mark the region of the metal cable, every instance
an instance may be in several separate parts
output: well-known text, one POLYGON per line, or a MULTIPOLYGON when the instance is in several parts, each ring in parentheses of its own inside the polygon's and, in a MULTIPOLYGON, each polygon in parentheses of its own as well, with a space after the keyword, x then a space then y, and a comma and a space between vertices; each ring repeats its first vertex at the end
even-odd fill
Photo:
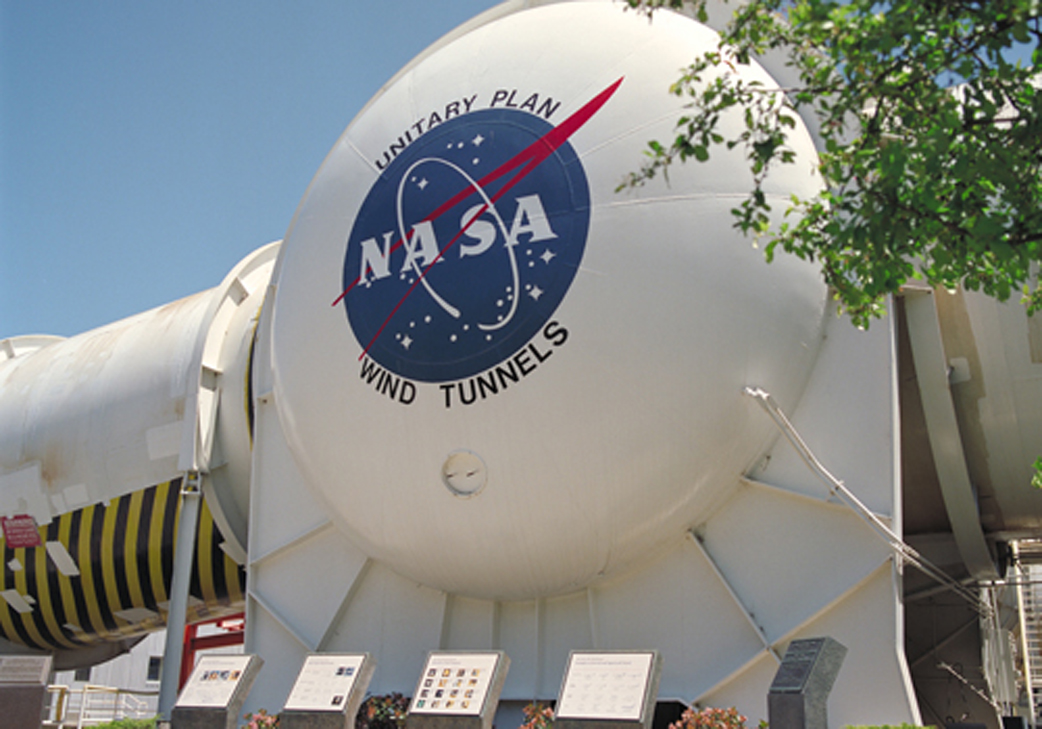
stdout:
POLYGON ((825 482, 831 493, 848 506, 885 541, 900 559, 911 564, 932 579, 944 585, 949 589, 972 604, 975 610, 986 616, 991 614, 991 609, 980 600, 979 596, 943 571, 906 543, 866 506, 838 479, 825 468, 813 453, 769 393, 760 388, 746 386, 743 390, 744 394, 756 400, 784 434, 811 471, 825 482))

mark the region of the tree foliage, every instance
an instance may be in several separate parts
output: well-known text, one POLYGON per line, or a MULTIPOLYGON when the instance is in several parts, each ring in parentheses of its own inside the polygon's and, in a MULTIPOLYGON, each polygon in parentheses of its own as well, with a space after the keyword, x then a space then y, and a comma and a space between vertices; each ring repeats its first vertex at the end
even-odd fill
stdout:
MULTIPOLYGON (((1031 312, 1042 307, 1042 295, 1034 275, 1042 256, 1042 93, 1039 79, 1042 0, 754 0, 737 8, 716 49, 693 61, 671 90, 688 101, 672 140, 650 142, 645 165, 626 182, 638 186, 678 161, 707 159, 716 144, 743 150, 753 175, 753 190, 733 212, 741 231, 765 238, 768 261, 779 248, 819 263, 843 308, 862 326, 881 313, 884 299, 913 278, 948 288, 979 289, 1001 300, 1022 291, 1031 312), (825 186, 819 195, 788 200, 785 216, 777 223, 762 185, 774 167, 796 161, 787 142, 799 115, 813 120, 820 137, 819 167, 825 186), (782 52, 800 80, 793 88, 771 88, 729 72, 763 54, 782 52), (718 122, 727 113, 740 113, 745 122, 739 134, 726 138, 718 122), (1032 58, 1029 63, 1009 60, 1015 55, 1032 58)), ((658 8, 689 6, 705 21, 707 0, 627 0, 630 6, 649 13, 658 8)))

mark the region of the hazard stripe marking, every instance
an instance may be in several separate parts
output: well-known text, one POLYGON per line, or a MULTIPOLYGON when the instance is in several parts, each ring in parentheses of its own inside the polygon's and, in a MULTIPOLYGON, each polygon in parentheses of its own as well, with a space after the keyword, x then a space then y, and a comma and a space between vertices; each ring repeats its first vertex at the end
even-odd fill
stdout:
MULTIPOLYGON (((34 648, 72 650, 92 644, 140 635, 163 627, 172 573, 176 531, 180 502, 180 478, 111 500, 107 505, 95 504, 62 515, 40 529, 42 547, 10 549, 0 540, 0 637, 34 648)), ((202 506, 190 589, 188 621, 243 611, 246 572, 219 548, 223 538, 204 499, 202 506)))

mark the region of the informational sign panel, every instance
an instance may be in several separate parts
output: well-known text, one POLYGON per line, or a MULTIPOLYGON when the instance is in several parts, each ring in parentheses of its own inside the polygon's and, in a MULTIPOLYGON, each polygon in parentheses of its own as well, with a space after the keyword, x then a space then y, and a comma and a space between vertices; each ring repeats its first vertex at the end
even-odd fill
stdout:
POLYGON ((776 673, 769 690, 773 692, 800 692, 804 690, 812 669, 820 654, 825 644, 825 638, 813 638, 792 641, 789 646, 776 673))
POLYGON ((42 542, 35 519, 30 515, 17 515, 10 517, 0 517, 0 526, 7 547, 12 549, 19 548, 29 548, 42 546, 42 542))
POLYGON ((175 707, 224 708, 229 706, 245 674, 252 657, 247 655, 208 655, 200 658, 188 681, 177 700, 175 707))
POLYGON ((295 683, 284 706, 284 710, 344 712, 361 673, 366 654, 315 654, 307 656, 295 683))
POLYGON ((502 654, 498 652, 476 652, 472 653, 435 652, 429 655, 409 709, 411 714, 480 716, 489 694, 502 654))
POLYGON ((640 722, 645 715, 645 708, 656 698, 650 695, 656 674, 656 651, 591 652, 574 650, 570 655, 555 713, 555 719, 616 721, 623 722, 640 722))

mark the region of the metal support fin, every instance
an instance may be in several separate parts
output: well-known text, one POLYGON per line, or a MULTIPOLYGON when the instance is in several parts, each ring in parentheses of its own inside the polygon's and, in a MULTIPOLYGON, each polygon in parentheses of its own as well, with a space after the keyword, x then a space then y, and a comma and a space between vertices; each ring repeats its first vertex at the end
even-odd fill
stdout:
POLYGON ((838 497, 876 532, 877 536, 886 541, 898 558, 913 565, 925 574, 948 588, 971 603, 982 615, 990 614, 990 608, 980 600, 978 595, 955 580, 909 545, 849 490, 844 483, 831 474, 821 463, 813 453, 769 393, 759 388, 745 386, 744 394, 756 400, 783 433, 808 467, 829 486, 831 492, 838 497))
POLYGON ((905 316, 929 440, 943 499, 958 550, 969 573, 976 578, 994 578, 998 575, 980 523, 980 516, 966 461, 948 378, 948 370, 934 296, 929 292, 909 292, 905 297, 905 316))
POLYGON ((709 552, 699 536, 693 531, 689 531, 687 535, 689 539, 696 547, 726 591, 730 598, 760 641, 764 651, 770 654, 775 659, 776 663, 781 663, 781 657, 774 648, 771 641, 767 637, 763 629, 739 596, 730 582, 720 569, 716 561, 709 552))

